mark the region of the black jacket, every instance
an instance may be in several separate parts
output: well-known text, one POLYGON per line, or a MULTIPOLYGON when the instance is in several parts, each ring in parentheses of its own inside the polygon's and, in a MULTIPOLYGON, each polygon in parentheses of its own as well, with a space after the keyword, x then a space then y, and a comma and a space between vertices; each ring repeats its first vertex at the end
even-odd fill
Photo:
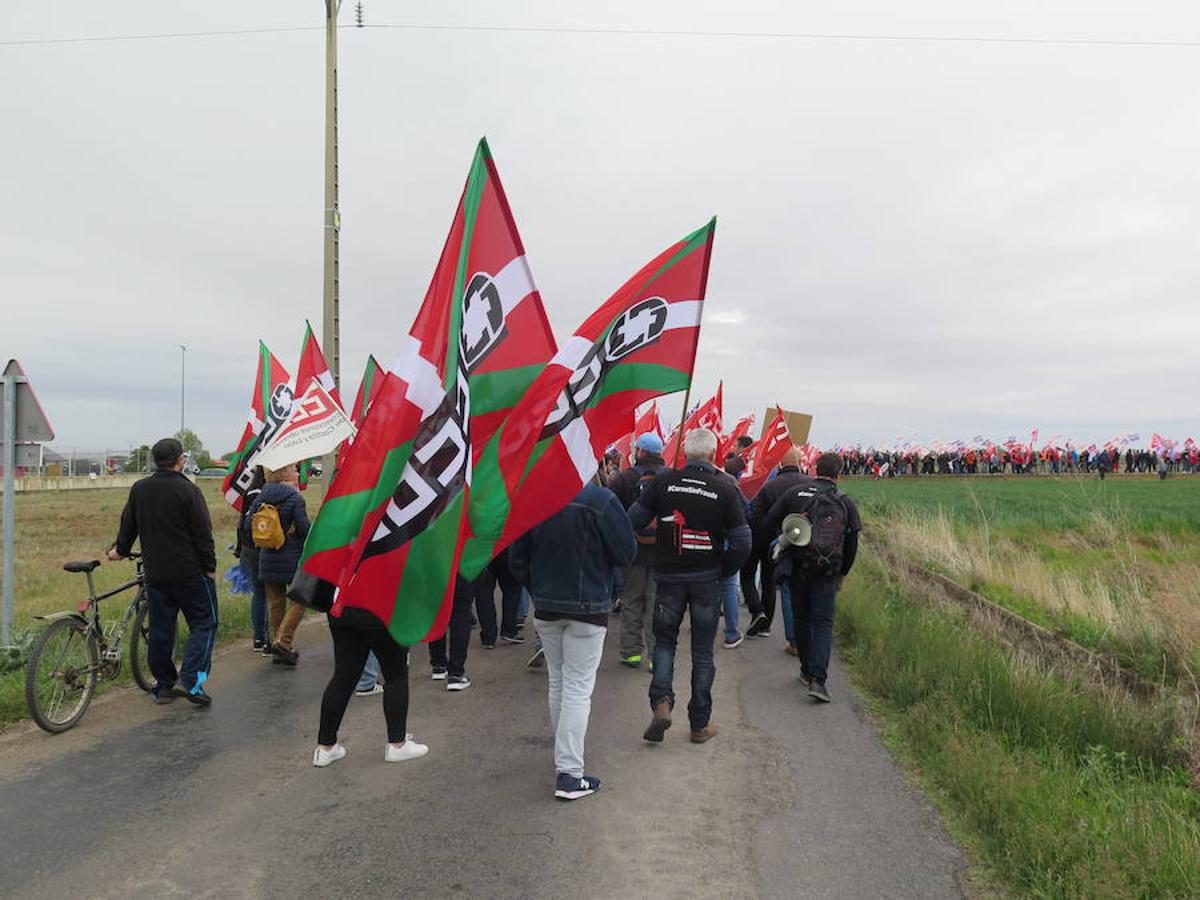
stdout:
MULTIPOLYGON (((846 533, 844 538, 840 575, 849 573, 855 561, 858 547, 858 537, 863 527, 859 511, 852 498, 838 490, 836 483, 830 479, 818 477, 802 476, 790 486, 799 489, 817 487, 831 490, 846 510, 846 533)), ((770 540, 779 534, 783 520, 788 513, 801 511, 806 503, 797 490, 785 490, 768 511, 761 524, 760 531, 770 540)))
POLYGON ((609 483, 609 487, 618 498, 624 509, 629 510, 637 500, 641 492, 639 485, 640 479, 647 474, 657 474, 666 466, 660 455, 639 452, 637 461, 633 466, 618 473, 609 483))
POLYGON ((766 482, 751 501, 749 513, 749 524, 754 533, 755 545, 761 553, 777 535, 763 532, 762 527, 767 515, 779 498, 786 494, 789 488, 806 478, 796 466, 781 467, 776 477, 766 482))
POLYGON ((183 475, 170 469, 160 468, 152 475, 136 482, 131 489, 121 519, 115 546, 120 555, 128 555, 135 541, 140 538, 147 583, 156 585, 175 583, 216 571, 216 561, 211 522, 206 502, 200 490, 183 475))
POLYGON ((656 578, 663 583, 696 582, 726 577, 737 572, 749 555, 751 541, 749 528, 746 524, 743 499, 733 479, 707 462, 689 460, 683 470, 663 469, 649 488, 645 490, 630 511, 630 518, 635 529, 643 528, 657 517, 656 578))

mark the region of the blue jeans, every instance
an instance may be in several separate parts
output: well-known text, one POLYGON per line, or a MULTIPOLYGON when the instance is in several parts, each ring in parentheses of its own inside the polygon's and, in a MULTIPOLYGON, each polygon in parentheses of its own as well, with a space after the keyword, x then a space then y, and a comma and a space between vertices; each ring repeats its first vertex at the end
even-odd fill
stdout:
POLYGON ((778 586, 780 597, 781 612, 784 628, 786 641, 794 647, 796 645, 794 615, 792 607, 790 586, 785 582, 778 586))
POLYGON ((250 608, 253 636, 254 641, 267 642, 270 638, 268 626, 267 606, 265 588, 264 583, 258 578, 257 573, 244 563, 241 563, 243 569, 246 573, 252 586, 252 592, 250 608))
POLYGON ((826 681, 832 645, 832 628, 835 612, 836 595, 839 577, 835 575, 819 575, 815 576, 794 576, 790 583, 793 611, 795 619, 796 646, 803 676, 812 678, 822 684, 826 681))
POLYGON ((721 599, 724 621, 724 637, 727 642, 735 641, 740 633, 739 626, 738 591, 738 573, 720 580, 721 599))
POLYGON ((160 689, 169 689, 178 682, 188 692, 198 692, 209 675, 218 622, 217 598, 215 582, 206 576, 198 575, 185 580, 161 585, 146 585, 150 611, 150 619, 147 652, 147 661, 160 689), (181 669, 177 671, 173 661, 177 618, 181 611, 187 623, 189 632, 183 655, 181 669))
POLYGON ((673 677, 674 663, 679 630, 685 609, 690 613, 692 666, 691 697, 688 708, 690 725, 693 731, 705 729, 711 717, 712 703, 711 689, 715 676, 713 646, 716 635, 721 598, 718 579, 694 583, 657 583, 654 623, 655 646, 653 656, 654 670, 649 692, 651 709, 665 698, 674 707, 673 677))
POLYGON ((372 689, 378 682, 379 668, 379 662, 373 651, 370 651, 355 689, 357 691, 367 691, 372 689))

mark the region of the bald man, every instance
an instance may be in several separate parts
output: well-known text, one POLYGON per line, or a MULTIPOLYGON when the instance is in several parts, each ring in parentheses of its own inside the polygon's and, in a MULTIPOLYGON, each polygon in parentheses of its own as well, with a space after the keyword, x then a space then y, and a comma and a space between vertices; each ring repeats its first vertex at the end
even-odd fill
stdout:
MULTIPOLYGON (((773 567, 770 557, 770 543, 776 536, 761 533, 761 526, 768 511, 787 490, 804 478, 799 468, 800 456, 798 447, 793 447, 784 454, 777 475, 765 483, 752 500, 750 507, 750 525, 755 537, 754 549, 750 558, 741 569, 741 587, 752 619, 746 633, 752 637, 765 637, 770 635, 775 609, 775 585, 773 581, 773 567), (755 574, 761 567, 761 596, 755 582, 755 574)), ((795 648, 789 635, 788 646, 795 648)))

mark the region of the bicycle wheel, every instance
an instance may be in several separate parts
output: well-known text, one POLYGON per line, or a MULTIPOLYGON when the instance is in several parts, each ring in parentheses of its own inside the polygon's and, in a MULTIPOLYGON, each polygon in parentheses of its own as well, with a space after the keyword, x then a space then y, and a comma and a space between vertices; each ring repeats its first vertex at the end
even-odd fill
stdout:
POLYGON ((26 699, 30 714, 39 727, 48 732, 59 733, 73 727, 83 716, 95 692, 99 662, 99 652, 97 640, 84 623, 73 618, 54 621, 37 639, 26 667, 26 699))
MULTIPOLYGON (((149 692, 157 686, 157 681, 149 666, 147 652, 149 644, 149 603, 143 594, 139 602, 139 608, 135 616, 131 630, 129 655, 132 674, 136 684, 144 691, 149 692)), ((180 636, 180 629, 178 625, 173 659, 176 669, 180 668, 182 661, 182 649, 186 640, 180 636)))

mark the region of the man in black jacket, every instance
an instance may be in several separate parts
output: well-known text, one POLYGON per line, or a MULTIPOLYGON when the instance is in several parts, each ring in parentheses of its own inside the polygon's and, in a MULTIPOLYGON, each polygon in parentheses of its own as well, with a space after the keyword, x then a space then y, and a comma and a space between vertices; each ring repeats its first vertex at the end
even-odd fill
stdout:
POLYGON ((741 570, 741 583, 751 620, 746 633, 752 637, 765 637, 770 635, 775 609, 776 588, 773 577, 773 566, 770 553, 770 543, 777 535, 764 533, 761 528, 767 513, 782 495, 806 476, 800 473, 798 448, 792 447, 782 457, 777 475, 763 485, 751 501, 749 513, 749 523, 754 536, 754 550, 741 570), (756 583, 756 571, 761 571, 761 596, 756 583))
POLYGON ((743 501, 734 481, 714 466, 718 439, 710 429, 694 429, 687 434, 683 447, 687 460, 683 470, 663 469, 630 510, 631 521, 636 531, 656 521, 656 569, 657 594, 654 615, 654 670, 649 695, 654 718, 642 736, 648 741, 661 742, 670 723, 675 697, 672 686, 676 643, 685 608, 691 620, 692 694, 688 709, 692 743, 704 743, 717 733, 717 727, 710 722, 712 707, 711 687, 715 676, 713 649, 720 611, 720 579, 736 574, 750 552, 751 536, 746 522, 743 501))
MULTIPOLYGON (((656 539, 654 527, 641 529, 636 535, 638 555, 625 571, 625 583, 621 613, 620 658, 622 663, 633 668, 641 667, 644 652, 647 658, 653 660, 653 613, 655 601, 654 565, 656 539)), ((616 495, 627 512, 665 466, 662 456, 663 440, 654 433, 646 433, 637 437, 634 445, 635 461, 633 466, 619 473, 611 482, 610 488, 616 495)))
MULTIPOLYGON (((815 478, 802 477, 781 496, 766 514, 762 527, 763 534, 779 536, 785 516, 792 513, 803 513, 814 519, 814 497, 819 493, 828 495, 841 506, 839 546, 835 546, 828 560, 818 558, 812 563, 813 555, 800 548, 787 551, 791 556, 792 569, 789 582, 801 673, 810 697, 819 702, 831 702, 826 680, 832 645, 832 631, 837 593, 854 563, 862 524, 859 512, 853 500, 838 491, 836 483, 842 466, 841 457, 835 453, 824 453, 817 459, 815 478)), ((814 533, 822 526, 819 521, 812 521, 814 533)))
POLYGON ((200 490, 182 474, 184 461, 182 444, 172 437, 158 441, 151 449, 157 472, 133 485, 121 517, 118 535, 107 556, 114 561, 128 556, 135 540, 141 539, 146 585, 150 608, 150 624, 147 645, 148 664, 158 683, 151 693, 157 703, 166 703, 181 695, 196 705, 207 706, 212 700, 202 687, 209 676, 218 620, 215 581, 216 561, 211 523, 206 502, 200 490), (179 672, 173 662, 177 616, 182 611, 190 630, 179 672))

